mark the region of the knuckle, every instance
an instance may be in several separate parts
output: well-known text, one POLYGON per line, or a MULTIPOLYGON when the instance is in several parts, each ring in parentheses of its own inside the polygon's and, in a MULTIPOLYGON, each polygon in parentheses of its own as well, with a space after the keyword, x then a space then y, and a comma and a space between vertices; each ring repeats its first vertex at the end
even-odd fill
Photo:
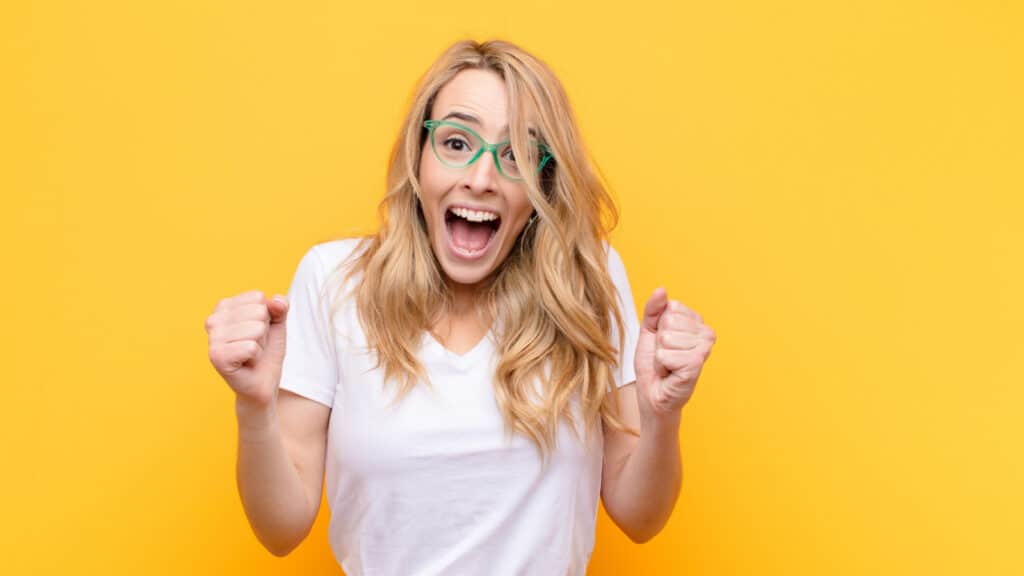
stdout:
POLYGON ((208 355, 210 360, 215 366, 219 366, 223 356, 223 351, 222 347, 218 344, 211 344, 209 348, 209 353, 208 355))

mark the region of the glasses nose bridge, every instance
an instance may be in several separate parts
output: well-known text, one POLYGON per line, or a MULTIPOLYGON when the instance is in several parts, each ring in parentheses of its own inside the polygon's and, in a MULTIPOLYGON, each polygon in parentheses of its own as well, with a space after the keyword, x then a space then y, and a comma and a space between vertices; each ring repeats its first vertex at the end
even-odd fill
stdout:
MULTIPOLYGON (((502 148, 508 144, 507 140, 493 144, 487 141, 479 134, 473 130, 452 122, 428 120, 423 123, 428 129, 432 147, 437 158, 447 164, 437 149, 436 134, 435 130, 440 125, 451 125, 458 126, 466 131, 471 139, 475 140, 478 146, 478 150, 469 161, 460 166, 464 169, 470 171, 475 181, 478 167, 474 167, 483 155, 490 155, 493 161, 494 169, 498 175, 498 179, 517 180, 517 178, 508 175, 502 167, 499 154, 502 148)), ((488 185, 494 185, 493 179, 488 185)), ((453 167, 457 166, 448 164, 453 167)))
POLYGON ((477 165, 485 155, 491 157, 493 165, 492 168, 497 173, 499 177, 503 177, 504 175, 500 167, 500 161, 498 155, 500 144, 492 144, 486 141, 482 137, 477 136, 479 147, 478 152, 466 167, 474 172, 480 168, 477 165))

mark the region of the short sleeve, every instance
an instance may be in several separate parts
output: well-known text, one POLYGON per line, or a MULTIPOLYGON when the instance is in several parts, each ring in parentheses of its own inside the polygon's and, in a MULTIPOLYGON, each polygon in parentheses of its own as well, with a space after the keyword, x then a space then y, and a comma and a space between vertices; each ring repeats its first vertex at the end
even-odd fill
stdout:
POLYGON ((286 343, 280 387, 328 406, 332 408, 338 377, 338 364, 334 345, 333 324, 330 320, 330 306, 329 299, 322 289, 326 275, 323 261, 313 245, 299 262, 288 293, 289 308, 286 323, 286 343))
MULTIPOLYGON (((634 357, 639 335, 639 322, 629 282, 623 262, 617 252, 610 244, 606 244, 608 252, 607 268, 618 295, 620 310, 624 326, 625 337, 622 349, 619 354, 620 364, 614 373, 616 388, 635 382, 634 357)), ((618 327, 613 319, 611 335, 613 346, 618 347, 618 327)))

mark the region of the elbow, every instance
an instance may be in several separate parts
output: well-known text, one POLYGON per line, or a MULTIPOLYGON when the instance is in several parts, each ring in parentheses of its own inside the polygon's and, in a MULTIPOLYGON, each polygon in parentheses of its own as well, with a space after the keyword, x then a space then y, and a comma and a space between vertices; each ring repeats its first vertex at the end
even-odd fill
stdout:
POLYGON ((660 533, 667 524, 672 510, 654 511, 645 512, 631 509, 631 514, 622 514, 611 517, 621 531, 635 544, 643 544, 648 542, 660 533))
POLYGON ((643 544, 649 541, 659 534, 667 522, 667 518, 658 518, 624 517, 620 515, 609 514, 612 520, 625 535, 635 544, 643 544))
POLYGON ((298 547, 299 543, 284 544, 280 544, 264 543, 264 547, 273 555, 276 557, 282 558, 287 556, 298 547))
POLYGON ((625 531, 628 538, 635 544, 642 544, 646 543, 655 537, 661 531, 661 527, 654 529, 636 529, 625 531))
POLYGON ((288 537, 284 535, 273 536, 265 535, 261 535, 257 532, 257 537, 264 548, 274 556, 281 558, 288 556, 291 553, 304 541, 306 532, 296 537, 288 537))
POLYGON ((284 549, 282 550, 270 550, 271 554, 279 558, 283 558, 289 555, 293 549, 284 549))
POLYGON ((306 520, 296 523, 280 523, 268 525, 260 525, 252 524, 254 534, 262 546, 274 556, 282 558, 288 556, 306 539, 312 528, 313 520, 306 520))
POLYGON ((281 558, 285 557, 293 551, 295 547, 293 546, 278 547, 276 546, 267 545, 266 548, 273 556, 281 558))

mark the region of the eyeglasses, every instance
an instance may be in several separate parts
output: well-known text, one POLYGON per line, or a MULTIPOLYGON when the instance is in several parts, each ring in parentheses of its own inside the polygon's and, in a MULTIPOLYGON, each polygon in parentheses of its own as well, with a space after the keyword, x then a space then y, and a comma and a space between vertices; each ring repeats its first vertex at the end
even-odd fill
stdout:
MULTIPOLYGON (((478 134, 468 127, 459 123, 445 120, 426 120, 423 126, 429 130, 431 146, 438 161, 450 167, 459 168, 469 166, 481 157, 483 153, 489 152, 493 155, 499 174, 510 180, 522 180, 522 174, 513 153, 511 143, 507 141, 491 144, 487 142, 478 134)), ((536 163, 538 174, 553 157, 548 149, 544 144, 531 140, 531 153, 535 155, 533 159, 536 163)))

